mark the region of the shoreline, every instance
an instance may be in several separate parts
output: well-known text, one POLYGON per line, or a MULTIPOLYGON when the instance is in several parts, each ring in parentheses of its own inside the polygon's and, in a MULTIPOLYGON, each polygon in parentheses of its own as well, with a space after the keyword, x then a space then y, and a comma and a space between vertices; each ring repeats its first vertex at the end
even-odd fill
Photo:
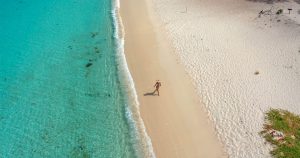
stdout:
POLYGON ((124 78, 121 81, 122 87, 127 87, 123 89, 125 94, 127 94, 127 101, 128 105, 126 109, 126 117, 128 122, 130 126, 132 139, 134 140, 134 148, 136 153, 138 157, 144 157, 155 158, 155 153, 154 153, 151 140, 146 131, 146 129, 140 114, 138 97, 137 96, 133 79, 128 67, 124 50, 124 40, 125 35, 123 23, 122 18, 120 14, 120 0, 115 0, 114 2, 112 14, 114 22, 115 31, 114 36, 116 38, 118 47, 117 46, 118 60, 119 66, 118 66, 120 78, 124 78))
POLYGON ((150 136, 156 157, 227 157, 221 144, 218 139, 212 124, 208 117, 203 105, 199 102, 191 81, 186 74, 183 67, 177 63, 177 59, 169 42, 164 36, 163 29, 156 20, 154 20, 155 15, 151 14, 151 9, 148 5, 149 1, 142 0, 142 1, 130 0, 125 2, 121 1, 120 11, 123 22, 125 33, 125 53, 129 69, 135 83, 136 90, 140 104, 140 112, 148 134, 150 136), (158 79, 162 80, 161 96, 154 96, 148 94, 153 91, 154 81, 158 79))

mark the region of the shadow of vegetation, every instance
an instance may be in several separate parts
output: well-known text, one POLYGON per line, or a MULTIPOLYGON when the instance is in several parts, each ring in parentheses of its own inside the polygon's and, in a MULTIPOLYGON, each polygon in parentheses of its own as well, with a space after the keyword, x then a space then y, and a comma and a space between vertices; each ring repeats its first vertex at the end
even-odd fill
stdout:
MULTIPOLYGON (((245 1, 256 2, 265 3, 269 4, 280 3, 285 2, 289 2, 290 0, 247 0, 245 1)), ((296 2, 296 3, 300 4, 300 0, 291 0, 292 1, 296 2)))

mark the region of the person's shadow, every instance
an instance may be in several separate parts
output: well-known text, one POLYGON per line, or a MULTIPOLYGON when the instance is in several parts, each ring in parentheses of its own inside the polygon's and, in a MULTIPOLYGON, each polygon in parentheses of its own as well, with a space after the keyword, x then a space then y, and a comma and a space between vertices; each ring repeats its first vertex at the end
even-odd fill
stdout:
POLYGON ((153 93, 155 92, 148 92, 143 94, 145 95, 143 96, 154 96, 157 95, 153 93))

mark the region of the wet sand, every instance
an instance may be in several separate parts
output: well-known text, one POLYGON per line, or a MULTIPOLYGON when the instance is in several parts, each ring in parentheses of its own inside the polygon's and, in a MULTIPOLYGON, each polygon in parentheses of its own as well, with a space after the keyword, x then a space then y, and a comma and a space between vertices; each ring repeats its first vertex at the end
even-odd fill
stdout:
POLYGON ((128 0, 126 1, 121 1, 121 15, 125 31, 125 51, 126 57, 136 88, 140 105, 141 115, 146 127, 147 132, 151 139, 156 157, 166 157, 179 158, 186 157, 190 158, 195 157, 216 158, 223 157, 227 157, 224 151, 221 143, 217 138, 214 128, 205 111, 203 104, 201 104, 190 79, 184 70, 183 66, 179 64, 178 60, 175 55, 174 50, 165 36, 164 29, 151 11, 151 2, 143 0, 128 0), (150 94, 155 90, 153 86, 157 79, 161 80, 162 86, 160 90, 161 94, 160 96, 150 94))

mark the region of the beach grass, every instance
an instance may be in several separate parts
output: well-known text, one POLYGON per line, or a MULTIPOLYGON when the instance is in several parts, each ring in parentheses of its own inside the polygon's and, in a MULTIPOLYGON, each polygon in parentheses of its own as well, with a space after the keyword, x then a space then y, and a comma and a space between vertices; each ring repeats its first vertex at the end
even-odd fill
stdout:
POLYGON ((274 148, 271 152, 272 155, 277 158, 299 158, 300 156, 300 116, 294 114, 288 111, 279 109, 272 109, 266 113, 266 123, 264 124, 264 128, 262 132, 261 133, 266 140, 267 142, 271 143, 274 147, 274 148), (275 131, 282 132, 283 134, 282 138, 278 140, 279 139, 274 139, 274 135, 272 135, 271 131, 275 131))

